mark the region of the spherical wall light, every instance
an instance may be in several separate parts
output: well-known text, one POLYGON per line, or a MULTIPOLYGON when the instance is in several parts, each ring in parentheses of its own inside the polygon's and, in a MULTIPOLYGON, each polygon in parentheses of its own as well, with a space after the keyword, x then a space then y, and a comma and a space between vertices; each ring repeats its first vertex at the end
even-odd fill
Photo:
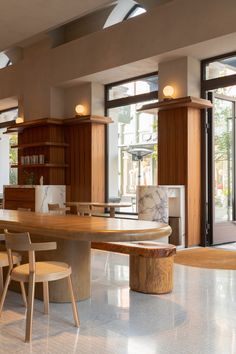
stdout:
POLYGON ((77 114, 78 115, 84 115, 85 111, 85 107, 83 105, 79 104, 77 106, 76 104, 75 111, 77 114))
POLYGON ((24 119, 21 117, 17 117, 15 121, 16 124, 19 124, 24 122, 24 119))
POLYGON ((163 94, 166 100, 167 99, 172 99, 174 95, 174 91, 175 92, 173 87, 170 85, 166 85, 168 86, 165 86, 163 90, 163 94))

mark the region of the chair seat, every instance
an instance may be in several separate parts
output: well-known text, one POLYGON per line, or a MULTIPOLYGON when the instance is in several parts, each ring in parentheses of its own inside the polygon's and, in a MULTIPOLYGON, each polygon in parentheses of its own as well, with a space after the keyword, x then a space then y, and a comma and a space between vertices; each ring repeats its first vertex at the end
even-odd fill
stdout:
MULTIPOLYGON (((0 252, 0 267, 4 267, 9 266, 8 256, 6 252, 0 252)), ((20 262, 21 260, 21 256, 17 253, 13 253, 13 264, 16 264, 20 262)))
MULTIPOLYGON (((67 277, 71 274, 71 268, 68 264, 60 262, 48 261, 44 261, 46 262, 36 262, 35 264, 36 268, 35 277, 35 282, 43 282, 52 281, 60 279, 67 277)), ((11 278, 14 280, 18 281, 27 282, 29 281, 29 264, 24 264, 14 268, 11 274, 11 278)))

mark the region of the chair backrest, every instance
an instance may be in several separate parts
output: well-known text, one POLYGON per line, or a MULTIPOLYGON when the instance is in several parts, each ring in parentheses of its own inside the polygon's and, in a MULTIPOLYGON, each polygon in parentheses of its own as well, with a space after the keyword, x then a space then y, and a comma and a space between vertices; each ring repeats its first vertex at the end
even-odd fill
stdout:
POLYGON ((31 211, 31 208, 22 208, 20 207, 16 209, 19 211, 31 211))
POLYGON ((169 216, 168 193, 168 188, 160 186, 137 186, 137 196, 138 214, 138 218, 142 220, 147 220, 160 222, 168 224, 169 222, 169 216))
POLYGON ((87 205, 77 205, 77 214, 82 216, 86 215, 91 216, 91 210, 89 206, 87 205))
POLYGON ((60 207, 58 203, 50 203, 52 204, 48 203, 48 210, 51 211, 55 211, 59 209, 60 207))
MULTIPOLYGON (((5 239, 5 243, 7 251, 9 264, 10 269, 12 269, 14 264, 12 251, 28 251, 29 253, 31 242, 30 236, 28 232, 24 233, 8 233, 8 231, 4 229, 5 239)), ((35 269, 35 257, 33 253, 29 254, 30 271, 34 271, 35 269)))
POLYGON ((56 249, 56 242, 52 242, 34 243, 31 242, 30 234, 28 232, 20 233, 10 233, 6 230, 4 230, 5 240, 6 247, 8 256, 10 270, 11 269, 13 268, 13 258, 12 251, 26 251, 28 252, 29 264, 29 271, 31 272, 35 272, 35 251, 40 251, 56 249))

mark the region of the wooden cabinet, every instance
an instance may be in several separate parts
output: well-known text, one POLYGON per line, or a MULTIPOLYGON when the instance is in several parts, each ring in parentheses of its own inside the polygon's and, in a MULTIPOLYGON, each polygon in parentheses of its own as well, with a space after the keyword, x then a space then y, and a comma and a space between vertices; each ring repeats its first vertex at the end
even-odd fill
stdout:
POLYGON ((35 188, 9 188, 5 187, 4 190, 4 208, 6 209, 17 210, 18 208, 22 208, 31 209, 33 212, 35 209, 35 188))

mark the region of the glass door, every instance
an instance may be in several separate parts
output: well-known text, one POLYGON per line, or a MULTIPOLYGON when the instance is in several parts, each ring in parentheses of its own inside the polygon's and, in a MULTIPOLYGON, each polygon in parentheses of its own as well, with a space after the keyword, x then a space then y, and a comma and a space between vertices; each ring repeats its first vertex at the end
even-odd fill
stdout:
MULTIPOLYGON (((231 242, 236 242, 235 191, 235 100, 233 96, 223 94, 219 89, 214 92, 213 97, 212 133, 212 178, 213 176, 212 194, 213 202, 212 200, 213 244, 217 244, 231 242)), ((228 91, 224 87, 224 93, 228 91)))

